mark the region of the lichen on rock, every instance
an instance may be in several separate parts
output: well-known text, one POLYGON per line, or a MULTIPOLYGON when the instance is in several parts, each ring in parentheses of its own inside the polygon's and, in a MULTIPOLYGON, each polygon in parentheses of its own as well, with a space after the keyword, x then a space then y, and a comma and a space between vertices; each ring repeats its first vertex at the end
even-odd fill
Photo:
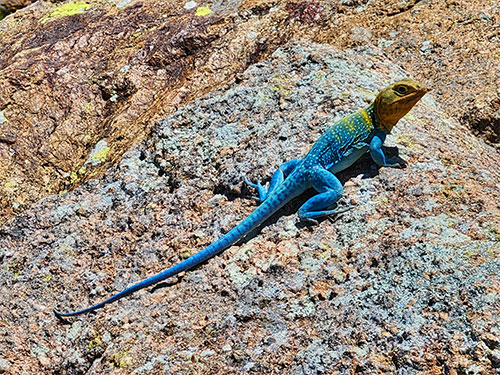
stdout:
POLYGON ((39 21, 43 24, 49 21, 60 18, 74 15, 84 13, 92 5, 84 1, 78 1, 76 2, 69 2, 55 7, 55 8, 51 9, 49 13, 39 21))
MULTIPOLYGON (((76 308, 92 303, 173 264, 211 243, 255 208, 252 192, 243 184, 242 176, 267 179, 282 161, 302 156, 332 122, 372 101, 372 94, 392 81, 408 74, 379 51, 359 47, 342 51, 325 45, 294 41, 277 49, 270 58, 251 65, 233 82, 186 105, 156 123, 149 134, 103 174, 64 194, 50 195, 0 229, 0 256, 5 267, 0 276, 0 311, 5 311, 0 329, 0 343, 6 350, 0 364, 15 374, 27 369, 40 374, 128 371, 203 374, 219 372, 221 362, 229 373, 374 373, 424 373, 474 371, 487 374, 495 371, 499 332, 500 253, 498 249, 498 179, 491 160, 492 149, 466 131, 465 125, 447 117, 430 93, 395 128, 387 143, 387 154, 399 154, 408 164, 405 169, 377 168, 367 156, 339 176, 344 183, 346 197, 353 205, 351 210, 309 228, 298 221, 296 211, 304 196, 286 206, 245 243, 236 245, 179 279, 148 292, 143 291, 78 320, 71 326, 62 324, 52 315, 52 307, 76 308), (29 343, 25 350, 15 350, 19 343, 29 343)), ((109 146, 102 139, 91 146, 97 156, 109 146)))

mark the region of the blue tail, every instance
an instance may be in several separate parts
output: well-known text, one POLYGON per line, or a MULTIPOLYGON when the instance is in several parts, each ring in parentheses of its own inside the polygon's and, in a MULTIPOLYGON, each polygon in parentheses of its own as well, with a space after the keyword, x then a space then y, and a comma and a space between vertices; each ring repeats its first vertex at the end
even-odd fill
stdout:
POLYGON ((90 312, 129 295, 139 290, 160 282, 181 272, 191 269, 222 252, 243 237, 256 228, 297 194, 290 194, 290 185, 285 181, 282 185, 246 218, 239 224, 222 237, 205 248, 187 259, 147 279, 137 283, 114 295, 100 303, 91 306, 75 312, 63 313, 53 310, 57 317, 65 317, 74 316, 90 312))

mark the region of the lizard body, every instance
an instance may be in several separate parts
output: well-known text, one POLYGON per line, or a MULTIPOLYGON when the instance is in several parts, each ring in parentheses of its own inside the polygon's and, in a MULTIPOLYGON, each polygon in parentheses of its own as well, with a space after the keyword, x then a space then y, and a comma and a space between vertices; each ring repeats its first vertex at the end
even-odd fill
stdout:
POLYGON ((99 303, 78 311, 65 313, 53 310, 58 317, 75 316, 101 308, 110 303, 194 267, 220 253, 229 247, 259 226, 285 204, 311 187, 319 193, 305 202, 298 210, 299 218, 312 221, 317 218, 341 212, 339 209, 330 209, 342 196, 342 185, 334 174, 347 168, 368 151, 378 166, 399 167, 399 163, 391 163, 387 161, 381 148, 386 136, 399 119, 405 115, 421 98, 429 89, 410 79, 405 79, 389 86, 380 92, 374 102, 337 122, 327 130, 313 146, 304 158, 291 160, 281 165, 274 174, 267 189, 258 182, 254 184, 246 180, 248 184, 257 189, 261 203, 248 217, 223 236, 202 250, 183 261, 147 279, 133 285, 99 303))

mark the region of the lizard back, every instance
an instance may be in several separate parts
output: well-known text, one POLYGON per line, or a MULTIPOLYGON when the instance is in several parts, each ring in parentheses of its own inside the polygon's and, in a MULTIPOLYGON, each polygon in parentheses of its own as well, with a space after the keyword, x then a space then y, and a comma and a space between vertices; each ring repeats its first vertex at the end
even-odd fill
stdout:
POLYGON ((306 157, 306 163, 319 164, 332 172, 336 172, 346 168, 349 166, 368 150, 370 141, 374 134, 377 128, 377 122, 372 104, 364 109, 359 110, 337 122, 327 130, 312 148, 306 157))

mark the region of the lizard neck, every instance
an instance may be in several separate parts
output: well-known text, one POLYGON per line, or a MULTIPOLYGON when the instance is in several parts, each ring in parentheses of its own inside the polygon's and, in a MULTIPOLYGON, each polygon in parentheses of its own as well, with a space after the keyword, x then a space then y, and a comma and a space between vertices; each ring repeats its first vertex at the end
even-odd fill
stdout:
POLYGON ((386 124, 382 123, 382 122, 377 114, 377 112, 375 106, 375 102, 374 102, 369 105, 369 106, 365 108, 365 110, 370 117, 372 121, 373 126, 375 130, 381 130, 388 134, 389 133, 391 132, 392 128, 395 124, 386 124))
POLYGON ((392 123, 386 122, 384 124, 380 118, 377 113, 375 102, 374 102, 369 105, 369 106, 365 108, 365 111, 371 115, 373 123, 374 128, 377 130, 381 130, 388 134, 389 134, 396 123, 396 122, 392 123))

